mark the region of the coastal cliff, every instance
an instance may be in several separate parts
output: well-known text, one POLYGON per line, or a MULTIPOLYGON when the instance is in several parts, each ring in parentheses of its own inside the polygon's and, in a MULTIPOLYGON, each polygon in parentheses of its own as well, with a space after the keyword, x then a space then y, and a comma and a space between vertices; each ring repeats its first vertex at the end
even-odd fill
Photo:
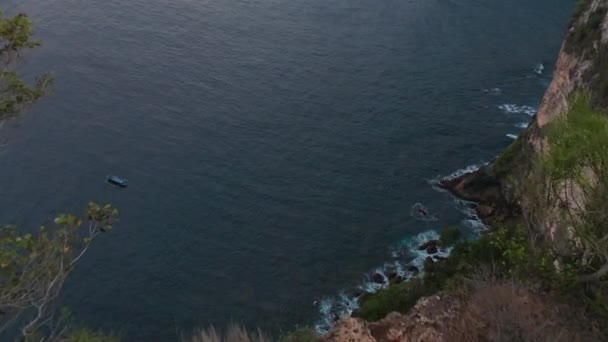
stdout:
POLYGON ((554 122, 565 116, 576 94, 582 92, 589 95, 594 108, 605 111, 608 107, 608 2, 604 0, 589 0, 580 3, 574 13, 558 56, 552 80, 542 99, 538 110, 526 131, 493 162, 480 169, 441 184, 459 197, 479 203, 478 210, 479 216, 487 223, 503 222, 509 218, 538 222, 538 233, 559 253, 567 255, 571 251, 567 248, 573 237, 567 221, 563 220, 564 204, 574 209, 585 201, 581 189, 574 184, 562 184, 560 191, 554 191, 548 187, 545 175, 539 175, 534 165, 548 153, 545 129, 554 122), (575 200, 567 201, 555 193, 566 193, 575 200), (540 203, 539 198, 549 199, 540 203))
MULTIPOLYGON (((604 332, 588 327, 605 322, 606 314, 589 307, 589 303, 604 295, 597 282, 608 274, 608 234, 605 229, 608 200, 607 178, 604 171, 607 167, 608 105, 608 0, 588 0, 579 2, 570 22, 556 62, 552 81, 545 93, 537 112, 526 130, 492 162, 478 170, 438 184, 460 198, 477 203, 477 215, 483 222, 493 227, 506 227, 500 232, 521 230, 525 233, 499 233, 500 237, 486 238, 480 245, 463 247, 457 256, 439 265, 441 277, 465 270, 467 275, 456 281, 443 279, 435 294, 424 293, 413 306, 402 305, 402 313, 391 312, 383 319, 371 323, 360 318, 342 319, 321 339, 326 342, 365 341, 506 341, 517 335, 520 340, 549 341, 584 341, 603 340, 604 332), (496 259, 492 256, 486 264, 476 263, 476 271, 459 265, 474 258, 477 251, 482 256, 493 253, 495 245, 507 246, 500 250, 496 259), (497 322, 509 322, 513 331, 507 332, 510 328, 496 326, 497 322)), ((432 277, 422 281, 423 286, 434 286, 436 277, 431 269, 424 271, 432 277)))

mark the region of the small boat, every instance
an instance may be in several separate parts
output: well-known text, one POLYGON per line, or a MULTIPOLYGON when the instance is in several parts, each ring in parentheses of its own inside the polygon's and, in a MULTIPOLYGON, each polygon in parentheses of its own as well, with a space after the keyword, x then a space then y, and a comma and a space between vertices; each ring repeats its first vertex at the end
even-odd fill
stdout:
POLYGON ((114 186, 122 188, 127 187, 128 183, 129 182, 125 179, 117 176, 111 175, 107 175, 106 177, 108 183, 114 186))

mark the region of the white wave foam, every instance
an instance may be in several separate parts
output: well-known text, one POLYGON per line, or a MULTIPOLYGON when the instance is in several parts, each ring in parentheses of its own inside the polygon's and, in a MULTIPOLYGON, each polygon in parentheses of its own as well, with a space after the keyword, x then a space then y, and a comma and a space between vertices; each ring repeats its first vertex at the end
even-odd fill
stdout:
MULTIPOLYGON (((439 239, 440 235, 435 230, 428 230, 402 240, 399 245, 394 246, 390 252, 392 260, 364 275, 362 283, 356 287, 360 292, 373 293, 389 285, 387 274, 394 272, 407 282, 416 276, 406 269, 410 266, 415 266, 423 274, 425 261, 428 257, 435 258, 443 258, 448 257, 453 248, 438 248, 437 253, 430 254, 425 250, 420 250, 419 246, 429 241, 439 239), (376 273, 381 274, 385 280, 381 283, 374 282, 372 276, 376 273)), ((344 291, 340 291, 336 296, 323 299, 319 302, 319 311, 320 317, 315 326, 315 330, 320 334, 326 333, 330 329, 334 322, 340 318, 350 316, 359 306, 358 297, 353 294, 351 295, 344 291)), ((464 225, 475 232, 479 232, 487 228, 478 217, 474 208, 474 203, 454 198, 456 205, 466 217, 463 221, 464 225)), ((435 188, 440 189, 436 186, 440 180, 451 180, 468 173, 473 172, 486 165, 488 162, 481 162, 458 170, 447 176, 439 176, 428 182, 435 188)))
POLYGON ((488 88, 484 89, 483 88, 483 92, 487 94, 494 95, 500 95, 502 90, 499 88, 493 88, 487 89, 488 88))
POLYGON ((524 105, 508 104, 503 104, 498 107, 499 108, 506 113, 513 114, 527 114, 525 115, 533 116, 536 112, 536 108, 535 108, 531 106, 524 105))
POLYGON ((469 218, 465 219, 462 221, 465 226, 470 229, 477 234, 488 229, 488 228, 479 218, 475 217, 476 218, 469 218))
POLYGON ((320 318, 315 326, 315 330, 319 333, 324 333, 328 331, 328 330, 333 324, 336 318, 333 314, 334 302, 332 298, 327 298, 320 300, 318 306, 319 306, 320 318))
POLYGON ((534 69, 535 74, 540 75, 542 75, 544 71, 545 67, 543 63, 540 63, 536 65, 534 69))
POLYGON ((459 211, 461 211, 465 217, 462 221, 463 225, 468 228, 472 230, 474 233, 478 233, 487 229, 488 228, 480 219, 477 214, 476 208, 477 204, 475 203, 460 199, 455 199, 455 202, 459 211))
POLYGON ((439 175, 432 179, 427 179, 427 183, 435 190, 439 192, 450 192, 438 184, 442 183, 440 182, 453 180, 466 174, 474 172, 478 170, 482 167, 488 164, 487 162, 482 162, 470 165, 462 169, 457 170, 446 176, 439 175))
POLYGON ((447 257, 451 251, 451 248, 442 249, 438 249, 437 253, 433 254, 429 254, 426 250, 418 250, 419 246, 429 241, 434 240, 438 240, 440 236, 436 231, 431 230, 419 234, 415 236, 406 243, 407 248, 413 256, 413 259, 408 263, 416 267, 422 271, 424 267, 424 263, 427 258, 435 256, 443 257, 447 257))
MULTIPOLYGON (((437 253, 431 255, 425 250, 418 250, 419 246, 431 240, 435 240, 439 239, 439 235, 436 231, 429 230, 405 239, 395 249, 391 254, 395 259, 399 258, 404 260, 395 260, 388 262, 381 266, 364 275, 362 283, 356 288, 367 293, 374 293, 383 288, 389 285, 387 274, 394 272, 405 280, 411 279, 414 275, 407 271, 407 266, 415 266, 421 271, 423 271, 424 263, 427 257, 447 257, 451 251, 451 248, 443 249, 438 249, 437 253), (373 281, 372 276, 377 273, 384 277, 384 283, 379 283, 373 281)), ((345 291, 340 291, 336 296, 325 298, 318 302, 320 318, 315 325, 315 330, 320 334, 326 333, 337 319, 350 316, 359 306, 358 298, 354 295, 350 295, 345 291)))
POLYGON ((446 176, 441 177, 437 178, 439 180, 448 181, 462 176, 466 174, 474 172, 478 170, 482 167, 488 164, 486 163, 488 162, 480 162, 482 163, 474 164, 470 165, 462 169, 457 170, 446 176))
POLYGON ((526 129, 529 125, 529 123, 527 122, 521 122, 523 123, 519 123, 515 125, 517 127, 522 129, 526 129))
POLYGON ((518 137, 518 135, 512 134, 506 134, 507 137, 511 139, 516 140, 518 137))

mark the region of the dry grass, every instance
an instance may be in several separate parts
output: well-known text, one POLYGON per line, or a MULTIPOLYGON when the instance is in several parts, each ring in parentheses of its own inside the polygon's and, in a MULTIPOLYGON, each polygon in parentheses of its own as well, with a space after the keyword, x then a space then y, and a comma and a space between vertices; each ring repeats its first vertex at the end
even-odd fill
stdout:
POLYGON ((212 327, 195 331, 194 333, 188 336, 182 336, 182 341, 185 342, 272 342, 271 338, 265 335, 259 330, 254 333, 250 332, 244 327, 237 325, 231 325, 225 332, 219 331, 212 327))
POLYGON ((547 294, 540 293, 524 285, 511 281, 502 281, 494 279, 479 279, 468 282, 462 290, 463 306, 461 312, 456 319, 446 325, 445 331, 446 341, 455 341, 472 342, 476 341, 501 342, 513 341, 530 342, 556 342, 599 341, 600 339, 591 332, 582 312, 560 304, 547 294))

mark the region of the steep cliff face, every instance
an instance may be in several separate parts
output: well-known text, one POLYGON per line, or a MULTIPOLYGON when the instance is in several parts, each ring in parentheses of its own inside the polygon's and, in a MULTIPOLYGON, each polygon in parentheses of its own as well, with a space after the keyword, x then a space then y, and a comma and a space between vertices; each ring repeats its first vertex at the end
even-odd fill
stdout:
MULTIPOLYGON (((478 203, 478 216, 488 224, 523 223, 549 248, 551 257, 576 255, 589 259, 573 227, 592 208, 595 213, 595 226, 604 229, 608 214, 597 216, 598 211, 608 213, 608 177, 604 171, 601 179, 597 177, 598 171, 571 155, 567 156, 571 164, 583 172, 573 173, 577 179, 555 178, 548 168, 552 164, 548 161, 555 151, 554 128, 571 116, 580 98, 585 97, 586 106, 595 113, 608 113, 608 0, 581 0, 571 21, 557 59, 552 82, 543 97, 537 113, 525 132, 492 163, 474 172, 440 183, 461 198, 478 203), (587 186, 594 183, 603 185, 600 198, 591 198, 587 186)), ((490 282, 468 288, 462 293, 448 292, 421 299, 406 315, 394 313, 379 321, 371 323, 353 317, 339 321, 322 340, 329 342, 364 341, 402 341, 513 340, 527 334, 527 340, 544 341, 590 341, 595 339, 583 327, 586 323, 580 314, 545 297, 546 293, 530 287, 518 287, 511 284, 490 282), (513 327, 515 336, 504 330, 507 325, 513 327)), ((599 145, 579 144, 580 139, 594 139, 588 132, 605 137, 608 133, 605 114, 598 114, 603 124, 578 134, 558 138, 560 145, 602 146, 601 151, 592 150, 591 154, 601 154, 601 169, 608 167, 608 143, 604 138, 599 145)), ((604 264, 594 276, 608 274, 608 252, 599 259, 604 264)), ((605 232, 600 240, 608 239, 605 232)))
POLYGON ((608 51, 608 0, 588 0, 581 3, 572 20, 557 60, 552 82, 546 91, 534 120, 533 126, 527 132, 526 139, 535 152, 539 153, 542 149, 542 135, 538 134, 539 130, 560 116, 568 109, 573 92, 583 90, 590 92, 594 99, 595 104, 604 109, 608 107, 608 63, 606 59, 608 51))
POLYGON ((543 97, 537 113, 527 130, 514 144, 510 146, 490 165, 478 171, 444 183, 445 187, 451 189, 457 196, 480 203, 480 214, 488 213, 492 215, 479 215, 489 223, 501 222, 510 217, 521 217, 523 221, 533 221, 544 241, 552 246, 558 254, 568 254, 572 245, 573 233, 569 223, 563 220, 564 206, 570 206, 574 210, 580 210, 580 204, 585 202, 581 189, 574 184, 565 182, 557 189, 546 186, 547 178, 535 172, 535 165, 547 152, 545 129, 564 116, 571 105, 575 94, 583 92, 589 94, 594 107, 605 111, 608 107, 608 0, 587 0, 580 3, 571 21, 557 60, 552 81, 543 97), (565 196, 576 199, 572 201, 564 201, 565 196), (540 197, 544 201, 540 205, 540 197))

